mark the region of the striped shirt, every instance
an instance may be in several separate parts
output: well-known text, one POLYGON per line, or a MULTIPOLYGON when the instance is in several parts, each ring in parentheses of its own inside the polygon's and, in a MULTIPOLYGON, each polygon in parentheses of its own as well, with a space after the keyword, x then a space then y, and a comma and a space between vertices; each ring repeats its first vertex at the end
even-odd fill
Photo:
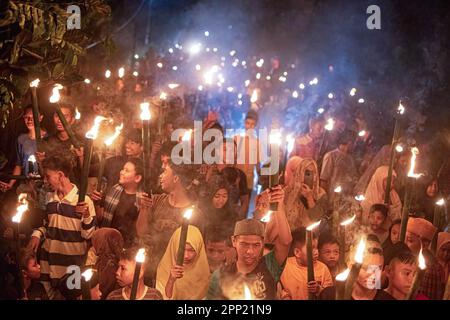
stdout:
POLYGON ((52 286, 56 286, 59 279, 66 274, 68 266, 74 265, 83 266, 87 251, 87 245, 86 240, 90 238, 95 230, 96 221, 94 205, 90 198, 86 197, 85 201, 88 205, 90 215, 86 218, 82 218, 81 214, 75 212, 76 205, 78 201, 78 189, 74 184, 72 190, 60 200, 56 192, 51 193, 46 208, 47 219, 44 225, 33 232, 32 236, 43 239, 40 255, 41 277, 41 281, 47 289, 49 284, 52 286))
MULTIPOLYGON (((136 297, 136 300, 163 300, 163 298, 160 292, 156 289, 145 286, 144 291, 144 292, 140 297, 136 297)), ((108 295, 107 300, 130 300, 130 298, 126 295, 125 290, 125 286, 124 288, 118 289, 114 291, 113 291, 108 295)))

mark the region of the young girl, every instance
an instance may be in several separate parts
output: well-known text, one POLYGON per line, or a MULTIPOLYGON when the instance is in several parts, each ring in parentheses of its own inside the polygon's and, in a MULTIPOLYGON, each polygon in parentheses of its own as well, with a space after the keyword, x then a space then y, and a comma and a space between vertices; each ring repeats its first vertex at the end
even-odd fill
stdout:
POLYGON ((179 228, 175 231, 170 240, 165 253, 157 269, 156 282, 156 287, 163 295, 164 299, 179 300, 197 300, 204 299, 208 289, 210 273, 202 235, 197 227, 190 225, 188 228, 186 245, 183 264, 182 266, 176 265, 177 253, 180 240, 181 228, 179 228))

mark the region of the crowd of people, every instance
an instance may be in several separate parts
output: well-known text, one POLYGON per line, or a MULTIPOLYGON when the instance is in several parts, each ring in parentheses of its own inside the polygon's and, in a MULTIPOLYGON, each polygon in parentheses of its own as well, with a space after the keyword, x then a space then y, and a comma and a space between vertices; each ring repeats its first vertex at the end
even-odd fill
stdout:
MULTIPOLYGON (((227 299, 257 299, 327 300, 336 298, 336 276, 355 263, 354 254, 357 243, 363 238, 366 242, 362 266, 350 297, 356 300, 406 300, 419 268, 418 255, 423 254, 426 260, 425 275, 412 299, 449 299, 450 244, 449 221, 445 206, 435 205, 439 199, 449 200, 449 165, 444 163, 438 173, 424 176, 417 180, 410 194, 410 203, 405 207, 405 194, 411 162, 409 149, 394 154, 391 187, 387 186, 392 145, 374 145, 370 132, 359 135, 361 123, 334 115, 334 130, 326 131, 326 114, 309 119, 309 130, 297 136, 292 151, 281 147, 281 165, 274 184, 272 177, 260 173, 266 163, 250 161, 250 141, 257 141, 258 112, 250 109, 243 120, 246 133, 218 141, 221 150, 219 158, 224 159, 229 150, 244 154, 244 163, 180 164, 171 152, 179 141, 173 141, 172 134, 176 128, 192 129, 193 125, 176 121, 178 116, 166 117, 159 135, 152 133, 151 150, 145 150, 140 124, 135 115, 125 119, 123 134, 106 153, 103 174, 99 174, 102 148, 96 145, 90 165, 88 195, 81 203, 78 198, 84 163, 84 126, 76 124, 74 107, 62 103, 61 110, 68 125, 74 127, 76 144, 57 114, 53 115, 55 133, 42 129, 40 143, 36 142, 32 107, 24 108, 23 119, 28 131, 17 137, 16 162, 10 173, 13 177, 0 182, 2 208, 0 226, 1 246, 0 299, 81 299, 82 289, 69 286, 72 267, 93 268, 94 274, 90 281, 91 299, 130 300, 138 249, 145 248, 146 256, 137 285, 136 300, 227 299), (181 264, 177 260, 185 209, 194 208, 188 227, 184 258, 181 264), (312 250, 314 281, 308 280, 307 227, 319 220, 321 225, 313 231, 312 250), (17 194, 26 194, 28 209, 19 225, 11 220, 17 206, 17 194), (408 210, 405 240, 400 240, 403 210, 408 210), (351 217, 354 221, 343 231, 335 225, 351 217), (28 159, 33 155, 37 158, 36 168, 28 159), (144 172, 150 173, 146 182, 144 172)), ((225 131, 219 113, 209 112, 203 121, 203 128, 225 131)), ((101 113, 93 106, 89 113, 101 113)), ((420 156, 418 166, 426 161, 420 156)), ((155 124, 151 131, 158 131, 155 124)))

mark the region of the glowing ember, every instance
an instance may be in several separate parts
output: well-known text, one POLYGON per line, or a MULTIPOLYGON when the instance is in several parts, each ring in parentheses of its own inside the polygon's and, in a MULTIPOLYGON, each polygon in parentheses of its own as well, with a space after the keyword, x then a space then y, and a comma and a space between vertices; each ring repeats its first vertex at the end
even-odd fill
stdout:
POLYGON ((403 115, 405 111, 405 107, 403 106, 401 102, 400 101, 398 108, 397 107, 397 112, 402 115, 403 115))
POLYGON ((335 193, 341 193, 342 191, 342 187, 341 186, 337 186, 334 190, 335 193))

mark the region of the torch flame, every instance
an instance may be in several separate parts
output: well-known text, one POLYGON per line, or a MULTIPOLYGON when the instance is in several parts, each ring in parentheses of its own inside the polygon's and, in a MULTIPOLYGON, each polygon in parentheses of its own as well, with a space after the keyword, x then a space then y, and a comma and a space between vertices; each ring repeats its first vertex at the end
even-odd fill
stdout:
POLYGON ((165 92, 161 92, 160 96, 158 97, 162 100, 166 100, 167 98, 167 94, 165 92))
POLYGON ((356 196, 355 195, 355 199, 358 201, 364 201, 365 200, 365 196, 361 194, 356 196))
POLYGON ((366 135, 366 131, 365 130, 361 130, 358 134, 359 137, 364 137, 366 135))
POLYGON ((182 141, 189 141, 191 140, 192 130, 193 129, 190 129, 186 131, 185 132, 182 138, 182 141))
POLYGON ((334 190, 335 193, 341 193, 342 191, 342 187, 341 186, 337 186, 334 190))
POLYGON ((327 124, 325 126, 325 130, 330 131, 332 131, 334 127, 335 121, 333 118, 329 118, 327 121, 327 124))
POLYGON ((149 111, 150 104, 148 102, 144 102, 140 104, 141 111, 140 118, 142 120, 150 120, 151 118, 150 109, 149 111))
POLYGON ((248 286, 244 284, 244 300, 252 300, 252 295, 250 290, 248 286))
POLYGON ((395 149, 398 153, 402 153, 404 150, 403 146, 399 144, 399 145, 396 146, 395 149))
POLYGON ((320 220, 312 224, 306 228, 307 231, 311 231, 320 225, 321 221, 320 220))
POLYGON ((188 208, 190 209, 186 209, 183 215, 183 218, 189 220, 192 216, 193 212, 193 208, 188 208))
POLYGON ((115 128, 115 132, 112 136, 108 138, 104 141, 105 145, 110 146, 114 141, 120 134, 123 128, 123 122, 120 126, 116 126, 115 128))
POLYGON ((366 244, 364 238, 361 238, 361 239, 358 245, 356 251, 355 256, 354 258, 356 263, 362 264, 363 261, 365 248, 366 244))
POLYGON ((350 270, 348 267, 346 270, 338 274, 335 279, 337 280, 335 281, 340 281, 342 282, 346 281, 347 278, 350 272, 350 270))
POLYGON ((51 104, 52 103, 57 103, 60 99, 60 95, 59 90, 60 90, 64 87, 60 84, 55 84, 52 90, 52 95, 49 100, 51 104))
POLYGON ((139 263, 143 263, 145 260, 145 248, 140 248, 137 253, 135 259, 135 261, 139 263))
POLYGON ((250 103, 256 103, 258 99, 258 94, 256 89, 254 89, 252 93, 250 101, 252 102, 250 103))
POLYGON ((273 214, 273 211, 269 210, 260 220, 262 222, 266 223, 270 222, 272 214, 273 214))
POLYGON ((30 83, 30 87, 38 87, 40 80, 38 77, 37 79, 36 79, 31 82, 30 83))
POLYGON ((15 223, 20 223, 22 219, 24 212, 28 210, 28 202, 26 199, 27 195, 25 193, 21 193, 18 198, 18 200, 20 204, 17 208, 16 214, 12 217, 12 222, 15 223))
POLYGON ((418 153, 419 155, 419 150, 417 147, 413 147, 412 149, 411 147, 411 153, 412 153, 410 165, 410 169, 408 173, 408 177, 416 178, 416 179, 422 176, 424 174, 420 173, 416 173, 414 172, 415 168, 415 163, 418 153))
POLYGON ((118 76, 119 78, 123 78, 125 73, 125 71, 124 67, 122 67, 118 69, 118 76))
POLYGON ((94 125, 93 126, 85 135, 86 138, 91 139, 93 140, 97 138, 97 137, 101 122, 105 120, 106 120, 106 118, 102 116, 97 116, 94 121, 94 125))
POLYGON ((28 157, 28 161, 34 163, 36 163, 36 159, 35 155, 31 155, 28 157))
POLYGON ((92 279, 93 273, 93 269, 90 268, 86 270, 82 273, 82 275, 84 278, 86 282, 90 281, 91 277, 92 279))
POLYGON ((170 83, 172 84, 168 84, 168 86, 170 89, 174 89, 180 86, 178 85, 180 84, 174 83, 170 83))
POLYGON ((403 115, 405 111, 405 107, 402 105, 401 100, 397 109, 397 112, 402 115, 403 115))
POLYGON ((269 135, 269 143, 272 144, 280 145, 281 143, 281 132, 277 131, 275 131, 269 135))
POLYGON ((357 90, 355 89, 357 88, 352 88, 350 91, 350 96, 354 96, 355 95, 357 90))
POLYGON ((435 203, 437 204, 435 205, 442 206, 445 204, 445 200, 442 198, 435 203))
POLYGON ((353 215, 352 217, 340 223, 341 226, 346 226, 350 224, 355 220, 356 216, 357 215, 353 215))
POLYGON ((76 112, 75 117, 76 120, 80 120, 81 119, 81 115, 77 107, 75 111, 76 112))
POLYGON ((106 70, 105 72, 105 76, 106 78, 110 78, 111 76, 111 71, 110 70, 106 70))
POLYGON ((294 148, 295 142, 295 138, 290 134, 286 137, 287 143, 287 150, 289 154, 291 153, 294 148))
POLYGON ((425 270, 426 268, 426 262, 422 252, 422 247, 419 253, 418 260, 419 264, 419 268, 422 270, 425 270))

